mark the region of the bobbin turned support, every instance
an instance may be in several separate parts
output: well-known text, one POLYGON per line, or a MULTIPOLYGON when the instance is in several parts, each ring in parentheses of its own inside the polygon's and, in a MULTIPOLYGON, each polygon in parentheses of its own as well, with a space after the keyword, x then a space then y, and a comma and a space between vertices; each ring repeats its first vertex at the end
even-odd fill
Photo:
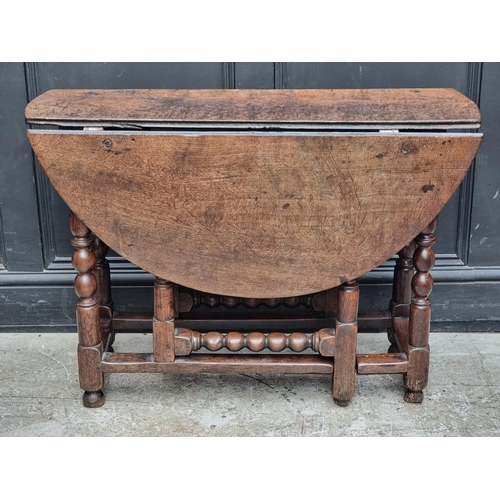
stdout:
POLYGON ((408 361, 408 370, 404 378, 406 390, 404 398, 406 402, 419 403, 423 401, 423 389, 427 386, 428 378, 430 354, 429 341, 431 310, 431 304, 428 297, 432 291, 433 281, 430 272, 435 262, 435 257, 432 247, 436 239, 434 235, 438 221, 437 216, 415 239, 416 248, 413 257, 413 264, 416 271, 411 282, 413 296, 410 307, 409 318, 408 344, 406 350, 408 361))
POLYGON ((96 262, 96 258, 92 249, 93 237, 90 231, 80 219, 71 211, 70 218, 70 228, 73 235, 72 244, 75 248, 72 259, 73 265, 78 274, 75 279, 75 291, 79 299, 76 306, 78 336, 79 340, 78 351, 78 362, 80 386, 84 390, 83 401, 84 406, 92 408, 102 406, 105 401, 103 392, 104 380, 100 367, 103 349, 101 331, 99 305, 96 299, 98 284, 93 272, 96 262))

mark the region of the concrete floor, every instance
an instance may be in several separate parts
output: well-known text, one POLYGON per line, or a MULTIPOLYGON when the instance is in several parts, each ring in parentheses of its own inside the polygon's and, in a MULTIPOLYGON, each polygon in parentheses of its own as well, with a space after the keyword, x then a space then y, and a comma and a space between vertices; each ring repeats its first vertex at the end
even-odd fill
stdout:
MULTIPOLYGON (((431 361, 430 380, 422 405, 411 405, 403 402, 402 376, 357 376, 355 397, 347 408, 340 408, 332 402, 329 376, 112 374, 106 378, 106 404, 97 410, 82 407, 76 358, 76 334, 31 334, 0 334, 0 436, 390 436, 500 436, 500 334, 466 334, 434 333, 431 337, 431 361)), ((118 335, 115 345, 116 352, 150 352, 151 337, 143 335, 118 335)), ((384 352, 388 346, 385 334, 360 334, 358 352, 384 352)))

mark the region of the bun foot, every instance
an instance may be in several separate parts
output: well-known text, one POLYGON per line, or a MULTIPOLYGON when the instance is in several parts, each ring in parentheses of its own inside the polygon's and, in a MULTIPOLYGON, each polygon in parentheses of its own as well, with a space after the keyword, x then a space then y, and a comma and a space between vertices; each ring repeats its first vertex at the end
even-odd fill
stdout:
POLYGON ((408 403, 422 403, 423 399, 424 399, 422 391, 414 391, 406 390, 404 398, 404 401, 408 403))
POLYGON ((345 407, 348 406, 349 402, 349 400, 341 400, 334 398, 335 403, 339 406, 341 407, 345 407))
POLYGON ((90 392, 85 391, 82 398, 84 406, 88 408, 97 408, 103 406, 105 402, 105 397, 101 389, 100 391, 90 392))

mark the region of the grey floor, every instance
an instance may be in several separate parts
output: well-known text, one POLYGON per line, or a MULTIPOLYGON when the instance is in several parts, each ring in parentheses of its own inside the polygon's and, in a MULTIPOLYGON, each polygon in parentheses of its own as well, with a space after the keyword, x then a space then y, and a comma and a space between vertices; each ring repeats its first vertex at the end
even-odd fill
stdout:
MULTIPOLYGON (((402 376, 357 376, 355 397, 347 408, 340 408, 332 402, 329 376, 114 374, 106 378, 106 404, 97 410, 82 407, 76 358, 76 334, 34 334, 0 334, 0 436, 498 436, 500 432, 500 334, 466 334, 432 333, 430 381, 422 405, 410 405, 403 402, 402 376)), ((144 335, 120 335, 115 344, 116 351, 150 352, 151 338, 144 335)), ((388 344, 384 334, 360 334, 358 352, 384 352, 388 344)))

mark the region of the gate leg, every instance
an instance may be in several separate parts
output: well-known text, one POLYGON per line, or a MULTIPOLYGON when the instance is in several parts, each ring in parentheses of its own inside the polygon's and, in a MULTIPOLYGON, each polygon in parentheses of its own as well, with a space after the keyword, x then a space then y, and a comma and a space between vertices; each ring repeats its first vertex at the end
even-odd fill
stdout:
POLYGON ((174 328, 174 320, 176 313, 176 286, 171 282, 156 277, 154 288, 154 308, 153 331, 153 356, 155 362, 171 362, 175 361, 174 328))
POLYGON ((96 257, 96 263, 92 272, 97 281, 98 287, 95 296, 99 306, 100 313, 101 333, 102 337, 103 349, 113 353, 112 345, 115 339, 112 320, 114 311, 113 306, 111 290, 110 271, 109 261, 106 258, 109 248, 102 240, 94 236, 92 245, 92 249, 96 257))
POLYGON ((356 365, 357 334, 358 328, 357 317, 358 313, 359 289, 356 281, 354 280, 342 284, 339 289, 338 302, 338 317, 336 321, 335 342, 334 370, 333 379, 333 397, 336 403, 340 406, 346 406, 354 394, 356 365))
POLYGON ((413 240, 398 252, 398 257, 394 270, 392 293, 392 297, 389 307, 393 321, 393 326, 388 329, 388 338, 391 345, 388 352, 399 352, 396 341, 394 327, 394 318, 399 317, 409 318, 410 305, 412 298, 412 292, 411 283, 414 271, 413 268, 413 256, 416 246, 413 240))

